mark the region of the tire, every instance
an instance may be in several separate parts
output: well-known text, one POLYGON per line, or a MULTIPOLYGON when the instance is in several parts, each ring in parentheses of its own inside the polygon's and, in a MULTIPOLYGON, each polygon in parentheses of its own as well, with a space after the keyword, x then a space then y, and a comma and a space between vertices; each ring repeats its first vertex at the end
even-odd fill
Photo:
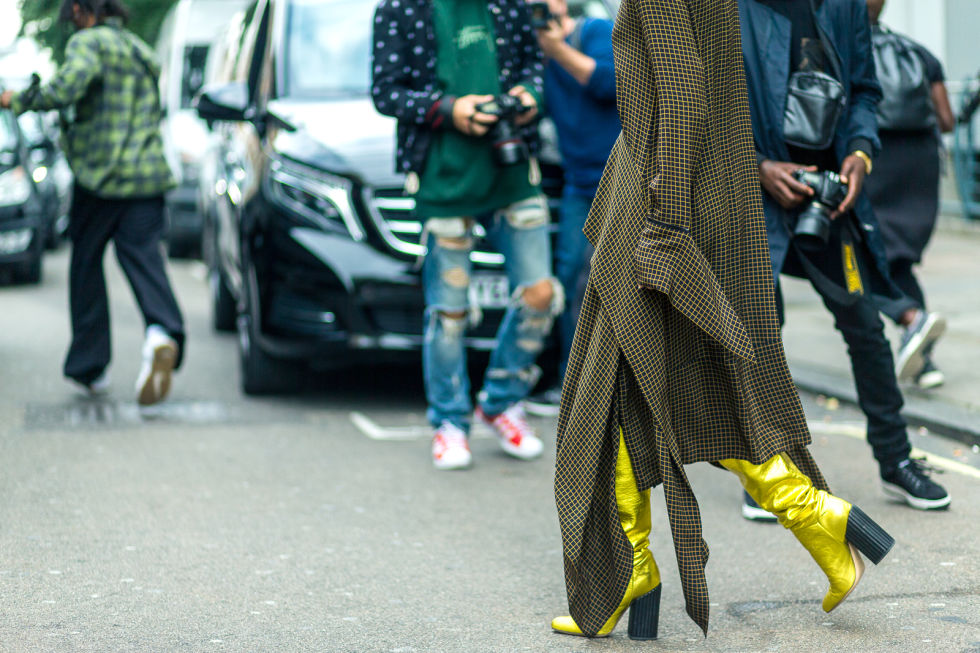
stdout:
POLYGON ((236 327, 237 309, 236 302, 221 271, 217 253, 217 248, 213 226, 210 220, 206 220, 202 240, 203 257, 208 270, 208 280, 211 302, 212 329, 218 332, 234 332, 236 327))
POLYGON ((234 298, 228 288, 221 271, 216 268, 209 268, 208 281, 210 290, 212 310, 212 329, 218 332, 235 332, 237 314, 236 303, 234 298))
POLYGON ((245 311, 237 317, 240 370, 240 380, 242 391, 247 395, 257 396, 282 394, 295 391, 299 386, 299 365, 272 357, 262 350, 258 343, 260 311, 256 303, 259 294, 255 288, 254 270, 246 269, 243 278, 243 292, 245 296, 245 311))
POLYGON ((41 282, 43 274, 43 256, 42 251, 38 251, 36 258, 26 263, 21 264, 14 272, 14 278, 16 282, 31 285, 35 285, 41 282))

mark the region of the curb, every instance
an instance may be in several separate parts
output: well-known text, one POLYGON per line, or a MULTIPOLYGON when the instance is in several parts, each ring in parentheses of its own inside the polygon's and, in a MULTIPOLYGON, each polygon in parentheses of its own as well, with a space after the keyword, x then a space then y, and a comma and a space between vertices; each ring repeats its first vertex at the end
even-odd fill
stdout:
MULTIPOLYGON (((902 414, 910 425, 924 427, 935 433, 958 441, 970 446, 980 446, 980 413, 957 405, 913 395, 903 391, 904 403, 902 414)), ((832 396, 856 406, 857 398, 852 379, 804 365, 794 365, 790 362, 790 367, 795 385, 801 390, 810 393, 832 396)))

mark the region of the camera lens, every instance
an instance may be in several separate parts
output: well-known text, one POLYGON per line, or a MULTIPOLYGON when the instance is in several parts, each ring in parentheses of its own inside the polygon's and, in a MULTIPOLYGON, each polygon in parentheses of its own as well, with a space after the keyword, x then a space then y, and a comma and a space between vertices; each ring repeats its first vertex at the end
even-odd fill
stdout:
POLYGON ((817 202, 811 202, 799 216, 794 233, 794 237, 799 246, 804 249, 811 250, 821 249, 826 246, 829 238, 831 223, 828 210, 817 202))

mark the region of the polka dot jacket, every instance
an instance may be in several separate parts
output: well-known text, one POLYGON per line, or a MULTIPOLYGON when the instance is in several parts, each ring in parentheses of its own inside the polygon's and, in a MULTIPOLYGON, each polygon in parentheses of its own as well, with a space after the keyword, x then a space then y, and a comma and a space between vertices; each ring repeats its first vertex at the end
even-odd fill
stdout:
MULTIPOLYGON (((430 0, 381 0, 377 7, 374 20, 373 73, 372 97, 377 110, 398 120, 396 166, 399 172, 422 172, 434 130, 452 128, 451 109, 454 98, 444 93, 436 74, 436 46, 430 0)), ((500 85, 503 92, 522 84, 540 99, 542 95, 544 72, 539 45, 530 24, 530 18, 525 0, 487 0, 487 6, 493 18, 500 85)), ((523 136, 534 152, 538 146, 536 122, 523 128, 523 136)))

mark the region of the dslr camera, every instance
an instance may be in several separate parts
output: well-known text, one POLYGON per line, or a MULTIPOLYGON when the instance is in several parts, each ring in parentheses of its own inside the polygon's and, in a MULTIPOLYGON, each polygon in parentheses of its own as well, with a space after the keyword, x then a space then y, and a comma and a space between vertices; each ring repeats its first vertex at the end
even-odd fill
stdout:
POLYGON ((798 170, 793 173, 794 178, 815 191, 812 199, 799 216, 794 232, 794 237, 801 246, 807 249, 819 249, 827 245, 831 226, 831 215, 845 198, 848 191, 848 186, 837 173, 829 171, 812 172, 803 170, 798 170))
POLYGON ((532 28, 536 30, 547 29, 549 22, 555 19, 554 15, 550 11, 548 4, 544 1, 535 1, 527 3, 531 16, 531 22, 532 28))
POLYGON ((530 107, 523 105, 519 99, 513 96, 505 94, 496 95, 492 100, 475 105, 478 112, 496 116, 498 120, 490 129, 486 136, 492 140, 495 163, 501 166, 515 165, 529 159, 529 149, 527 144, 521 136, 520 129, 515 122, 518 117, 529 111, 530 107))

